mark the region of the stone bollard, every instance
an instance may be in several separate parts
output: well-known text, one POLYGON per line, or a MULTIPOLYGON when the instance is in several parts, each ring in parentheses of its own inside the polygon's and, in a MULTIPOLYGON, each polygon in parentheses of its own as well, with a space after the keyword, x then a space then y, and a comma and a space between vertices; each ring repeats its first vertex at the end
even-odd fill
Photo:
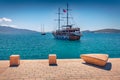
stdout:
POLYGON ((18 66, 20 63, 20 56, 18 55, 11 55, 10 58, 10 66, 18 66))
POLYGON ((57 64, 56 55, 57 54, 49 54, 49 65, 56 65, 57 64))

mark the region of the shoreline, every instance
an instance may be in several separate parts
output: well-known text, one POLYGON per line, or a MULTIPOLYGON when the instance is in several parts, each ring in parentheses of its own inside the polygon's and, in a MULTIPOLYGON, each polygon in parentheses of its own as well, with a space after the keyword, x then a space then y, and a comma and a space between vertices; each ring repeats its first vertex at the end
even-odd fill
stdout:
MULTIPOLYGON (((80 58, 74 58, 68 59, 70 58, 63 59, 59 59, 59 58, 56 60, 80 60, 78 59, 83 60, 80 58)), ((23 61, 28 60, 42 60, 40 61, 45 60, 49 60, 47 59, 19 59, 23 61)), ((111 59, 120 59, 120 58, 108 58, 111 59)), ((0 60, 1 61, 10 61, 8 60, 0 60)))

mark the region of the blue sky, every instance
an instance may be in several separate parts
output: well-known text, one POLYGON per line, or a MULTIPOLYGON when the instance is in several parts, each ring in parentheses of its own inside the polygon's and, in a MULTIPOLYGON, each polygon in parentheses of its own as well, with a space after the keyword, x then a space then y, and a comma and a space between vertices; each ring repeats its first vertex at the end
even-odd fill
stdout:
MULTIPOLYGON (((38 31, 41 31, 41 26, 44 25, 45 29, 45 31, 52 31, 56 29, 57 27, 57 21, 54 20, 57 18, 57 14, 56 14, 59 7, 61 8, 62 16, 64 17, 67 14, 62 12, 62 9, 65 9, 66 7, 66 3, 69 3, 71 9, 70 13, 72 16, 73 17, 71 21, 70 19, 70 23, 75 24, 73 25, 81 28, 81 30, 94 30, 106 28, 113 28, 120 29, 120 0, 0 0, 0 25, 8 25, 16 28, 27 29, 38 31)), ((63 25, 66 22, 62 22, 63 25)))

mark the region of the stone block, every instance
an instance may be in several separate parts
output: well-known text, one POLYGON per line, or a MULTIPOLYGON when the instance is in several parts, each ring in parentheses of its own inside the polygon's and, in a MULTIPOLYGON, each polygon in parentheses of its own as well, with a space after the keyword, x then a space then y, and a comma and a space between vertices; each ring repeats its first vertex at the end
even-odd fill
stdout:
POLYGON ((57 64, 56 55, 57 54, 49 54, 49 65, 52 65, 57 64))
POLYGON ((108 60, 108 54, 82 54, 80 57, 87 63, 94 64, 100 66, 105 66, 108 60))
POLYGON ((20 63, 20 56, 18 55, 11 55, 10 58, 10 66, 18 66, 20 63))

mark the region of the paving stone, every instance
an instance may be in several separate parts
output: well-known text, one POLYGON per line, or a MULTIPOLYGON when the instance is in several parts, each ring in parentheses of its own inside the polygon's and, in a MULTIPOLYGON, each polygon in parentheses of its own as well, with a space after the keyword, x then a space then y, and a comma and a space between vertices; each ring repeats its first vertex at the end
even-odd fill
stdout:
POLYGON ((106 66, 110 69, 106 69, 105 67, 100 67, 93 65, 86 64, 80 59, 58 59, 57 62, 58 65, 54 66, 49 66, 49 64, 48 60, 21 60, 21 62, 19 66, 17 67, 9 67, 9 61, 0 61, 0 80, 120 80, 120 68, 119 70, 120 64, 120 58, 111 58, 113 59, 109 59, 109 61, 111 64, 111 66, 109 65, 106 66))

